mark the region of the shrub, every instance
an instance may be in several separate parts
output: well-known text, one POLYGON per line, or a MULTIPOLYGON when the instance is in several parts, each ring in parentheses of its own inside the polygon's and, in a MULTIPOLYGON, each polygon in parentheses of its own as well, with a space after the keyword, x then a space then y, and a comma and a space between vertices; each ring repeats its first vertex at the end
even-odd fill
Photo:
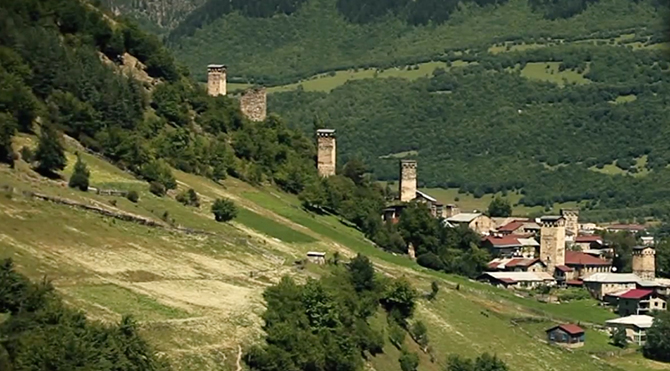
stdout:
POLYGON ((20 156, 22 160, 29 163, 33 161, 34 155, 33 151, 28 147, 27 146, 23 146, 20 150, 20 156))
POLYGON ((165 186, 161 183, 156 181, 152 181, 151 183, 150 181, 150 192, 154 194, 159 197, 165 196, 166 190, 165 186))
POLYGON ((390 342, 397 348, 401 350, 406 334, 406 333, 402 327, 394 321, 390 321, 388 332, 390 342))
POLYGON ((88 191, 90 173, 85 164, 82 160, 80 156, 77 156, 77 161, 74 167, 73 172, 69 180, 68 184, 70 188, 77 188, 82 191, 88 191))
POLYGON ((441 271, 445 269, 445 266, 441 259, 438 256, 431 252, 429 252, 419 256, 417 259, 417 263, 422 266, 431 269, 441 271))
POLYGON ((200 202, 199 198, 197 194, 193 189, 188 189, 190 190, 181 192, 177 195, 176 200, 186 206, 191 206, 198 207, 200 206, 200 202))
POLYGON ((137 192, 133 190, 132 190, 127 193, 126 198, 130 201, 134 203, 137 203, 139 199, 139 196, 137 192))
POLYGON ((417 354, 413 352, 409 352, 403 349, 401 356, 399 357, 399 361, 402 371, 416 371, 419 363, 419 358, 417 354))
POLYGON ((215 220, 219 222, 225 222, 229 221, 233 219, 237 216, 237 209, 233 201, 225 198, 223 199, 218 199, 212 204, 211 210, 215 217, 215 220))
POLYGON ((426 348, 428 344, 429 340, 427 332, 427 329, 425 325, 422 321, 417 321, 413 323, 410 330, 413 338, 422 348, 426 348))

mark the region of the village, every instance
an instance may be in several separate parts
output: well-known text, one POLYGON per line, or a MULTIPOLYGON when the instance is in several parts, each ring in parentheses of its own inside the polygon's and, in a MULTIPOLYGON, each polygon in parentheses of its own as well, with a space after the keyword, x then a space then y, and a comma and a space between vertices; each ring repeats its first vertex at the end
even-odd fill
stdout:
MULTIPOLYGON (((463 211, 455 204, 443 204, 428 194, 418 190, 417 160, 401 159, 399 165, 398 198, 383 211, 381 217, 384 222, 397 223, 408 203, 419 202, 427 205, 432 215, 448 228, 468 227, 482 237, 481 245, 487 249, 493 258, 488 264, 487 271, 478 276, 478 281, 522 293, 543 288, 581 288, 620 317, 602 324, 611 333, 623 329, 629 342, 642 346, 646 338, 645 332, 653 323, 652 311, 667 310, 667 298, 670 288, 670 279, 656 278, 656 260, 653 237, 645 235, 645 226, 618 224, 599 226, 593 223, 579 223, 579 209, 561 209, 559 215, 547 215, 537 218, 515 217, 490 217, 480 211, 463 211), (641 243, 633 248, 632 273, 617 272, 612 261, 614 249, 596 232, 600 230, 610 232, 626 232, 634 234, 641 243)), ((316 131, 317 147, 317 168, 320 176, 328 177, 336 174, 337 147, 335 129, 320 129, 316 131)), ((547 329, 547 341, 570 347, 581 347, 586 342, 584 329, 575 324, 563 324, 547 329)), ((266 116, 266 91, 262 88, 246 90, 239 98, 243 113, 253 121, 262 121, 266 116)), ((208 69, 208 90, 210 95, 226 95, 226 67, 222 65, 210 65, 208 69)), ((320 264, 325 263, 325 252, 308 252, 308 260, 320 264)), ((407 254, 414 259, 411 246, 407 254)))
MULTIPOLYGON (((479 211, 461 212, 456 204, 443 205, 435 198, 417 189, 417 161, 402 159, 399 163, 398 199, 384 210, 381 217, 386 222, 397 223, 402 216, 402 211, 410 202, 420 202, 426 204, 434 217, 440 219, 444 226, 450 228, 465 226, 481 235, 483 247, 487 248, 493 258, 488 264, 488 270, 478 277, 479 281, 510 290, 527 291, 542 287, 559 289, 572 287, 587 290, 592 297, 620 316, 603 324, 611 334, 622 329, 631 343, 643 346, 646 338, 645 331, 653 324, 652 310, 667 310, 667 297, 670 286, 670 279, 656 278, 656 260, 653 237, 645 235, 645 227, 641 225, 615 225, 599 226, 593 223, 579 223, 579 209, 561 209, 559 215, 547 215, 537 218, 511 217, 496 218, 479 211), (635 234, 640 243, 633 248, 632 273, 618 273, 612 262, 614 251, 596 230, 611 232, 626 232, 635 234)), ((336 164, 336 148, 335 129, 322 129, 317 131, 318 153, 318 169, 321 176, 327 177, 335 174, 336 164)), ((586 342, 584 329, 575 324, 563 324, 547 329, 547 341, 573 348, 581 346, 586 342)), ((410 246, 409 256, 415 258, 410 246)))

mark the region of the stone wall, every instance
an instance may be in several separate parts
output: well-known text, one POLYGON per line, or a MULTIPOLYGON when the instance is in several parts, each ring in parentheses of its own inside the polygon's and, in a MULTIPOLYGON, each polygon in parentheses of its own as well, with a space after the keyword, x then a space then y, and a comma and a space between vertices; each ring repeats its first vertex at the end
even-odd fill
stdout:
POLYGON ((656 269, 655 264, 655 249, 648 247, 643 249, 634 249, 632 255, 632 270, 636 275, 644 280, 655 280, 655 273, 656 269))
POLYGON ((547 273, 553 276, 557 265, 565 265, 565 235, 566 227, 564 218, 559 218, 559 219, 547 221, 542 219, 541 225, 540 248, 540 258, 547 266, 547 273))
POLYGON ((399 192, 400 202, 408 202, 416 198, 417 184, 417 162, 414 160, 400 160, 399 192))
POLYGON ((267 115, 267 92, 265 88, 252 88, 243 93, 240 98, 240 108, 243 114, 249 119, 253 121, 264 121, 267 115))
POLYGON ((562 216, 566 219, 566 233, 570 234, 577 237, 579 230, 579 225, 578 221, 579 217, 579 209, 561 209, 560 211, 562 216))
POLYGON ((335 175, 336 169, 336 142, 335 131, 331 129, 322 129, 317 131, 317 144, 318 148, 317 157, 317 162, 318 172, 320 176, 325 177, 335 175))
POLYGON ((227 76, 226 78, 227 69, 225 65, 208 65, 208 94, 212 96, 227 95, 227 76))

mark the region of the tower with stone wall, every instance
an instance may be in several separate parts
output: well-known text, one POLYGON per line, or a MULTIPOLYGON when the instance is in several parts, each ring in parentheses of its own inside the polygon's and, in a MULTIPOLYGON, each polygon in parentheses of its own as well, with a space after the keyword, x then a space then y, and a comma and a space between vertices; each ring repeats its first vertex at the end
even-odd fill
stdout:
POLYGON ((561 265, 565 265, 565 242, 566 220, 563 216, 546 216, 541 218, 540 253, 540 259, 547 265, 547 273, 553 276, 555 271, 555 267, 561 265))
POLYGON ((572 209, 566 209, 560 209, 561 216, 565 219, 566 229, 566 233, 573 236, 577 236, 579 231, 579 225, 578 221, 579 217, 579 209, 576 208, 572 209))
POLYGON ((227 72, 227 68, 225 65, 211 64, 208 67, 208 94, 211 96, 227 95, 227 86, 226 88, 227 80, 226 74, 227 72))
POLYGON ((416 198, 417 184, 417 161, 413 160, 401 160, 400 163, 399 188, 399 198, 401 202, 408 202, 416 198))
POLYGON ((253 121, 265 121, 267 114, 267 93, 266 88, 262 87, 257 88, 252 88, 245 91, 240 98, 240 108, 242 113, 249 119, 253 121))
POLYGON ((632 255, 632 272, 644 280, 654 280, 656 271, 655 262, 655 249, 650 246, 637 246, 633 248, 632 255))
POLYGON ((328 177, 336 174, 336 143, 335 130, 331 129, 319 129, 316 134, 317 136, 317 162, 318 172, 321 177, 328 177))

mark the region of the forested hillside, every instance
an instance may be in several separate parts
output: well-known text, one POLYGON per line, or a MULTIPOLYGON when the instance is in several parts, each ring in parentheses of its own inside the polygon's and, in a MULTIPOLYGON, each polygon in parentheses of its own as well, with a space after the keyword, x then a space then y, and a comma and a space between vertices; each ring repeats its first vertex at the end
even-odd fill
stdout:
MULTIPOLYGON (((345 159, 357 155, 369 163, 376 174, 383 179, 396 180, 398 157, 411 156, 419 159, 419 182, 429 187, 458 188, 477 197, 487 193, 521 192, 524 205, 550 205, 555 202, 584 201, 583 209, 613 209, 665 204, 669 201, 665 185, 670 175, 668 167, 670 152, 664 140, 668 127, 668 66, 665 50, 597 45, 567 44, 494 55, 484 51, 452 56, 447 65, 458 59, 477 63, 466 67, 438 68, 431 77, 410 81, 402 79, 369 79, 350 82, 328 93, 299 90, 271 95, 271 109, 280 112, 292 122, 302 123, 304 130, 309 131, 311 122, 317 117, 338 131, 338 145, 345 159), (536 65, 547 75, 570 72, 585 79, 581 84, 568 81, 565 87, 527 77, 525 70, 536 65), (558 66, 549 72, 551 62, 558 66)), ((641 214, 664 214, 646 209, 641 214)))
POLYGON ((627 29, 643 28, 651 32, 661 29, 663 19, 656 1, 607 0, 596 2, 544 2, 521 0, 502 2, 476 1, 463 3, 458 10, 451 10, 455 3, 448 1, 435 2, 436 10, 418 3, 432 3, 428 1, 380 1, 367 3, 331 0, 288 1, 291 6, 279 7, 280 1, 258 1, 268 7, 250 14, 249 8, 235 9, 233 1, 229 7, 215 6, 226 2, 211 1, 189 15, 167 38, 176 55, 199 79, 203 80, 207 64, 216 61, 230 65, 229 77, 266 84, 284 84, 319 73, 350 68, 362 68, 370 66, 385 68, 436 59, 450 50, 489 47, 493 42, 505 40, 521 40, 529 42, 549 38, 610 38, 607 34, 627 29), (547 17, 547 6, 567 10, 563 17, 547 17), (413 20, 412 8, 426 13, 413 20), (580 5, 575 9, 572 3, 580 5))

